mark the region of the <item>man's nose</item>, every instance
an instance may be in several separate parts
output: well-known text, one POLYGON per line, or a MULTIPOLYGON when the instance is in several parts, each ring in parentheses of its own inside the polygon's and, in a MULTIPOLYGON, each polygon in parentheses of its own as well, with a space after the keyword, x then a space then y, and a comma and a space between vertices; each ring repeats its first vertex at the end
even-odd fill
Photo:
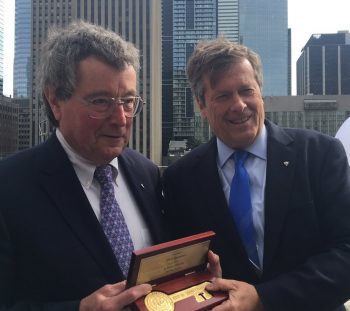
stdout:
POLYGON ((243 99, 240 95, 241 94, 236 93, 234 94, 233 94, 231 103, 230 108, 232 110, 238 112, 242 112, 247 106, 243 99))
POLYGON ((116 123, 119 125, 125 125, 126 123, 126 119, 127 117, 125 115, 123 105, 122 105, 119 103, 115 103, 111 114, 109 118, 112 122, 116 123))

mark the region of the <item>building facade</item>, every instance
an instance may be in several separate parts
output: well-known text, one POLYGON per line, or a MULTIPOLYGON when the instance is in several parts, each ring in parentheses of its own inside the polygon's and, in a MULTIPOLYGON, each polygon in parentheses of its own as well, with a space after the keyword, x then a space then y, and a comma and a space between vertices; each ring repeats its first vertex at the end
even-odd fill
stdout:
POLYGON ((217 0, 217 7, 218 5, 217 14, 218 35, 222 35, 229 40, 235 42, 240 42, 239 33, 240 35, 239 28, 240 13, 239 8, 239 0, 217 0))
POLYGON ((18 150, 18 106, 13 102, 11 98, 1 95, 0 96, 0 160, 14 153, 18 150))
POLYGON ((253 50, 259 54, 262 60, 264 76, 263 87, 263 94, 267 96, 281 96, 290 95, 290 73, 289 66, 290 59, 288 56, 290 48, 288 30, 288 0, 245 0, 239 2, 239 24, 240 42, 253 50))
POLYGON ((32 136, 33 144, 37 144, 48 137, 52 129, 46 117, 43 105, 35 86, 35 70, 40 61, 40 48, 47 35, 49 27, 53 25, 63 27, 76 20, 82 19, 109 29, 118 33, 125 39, 134 43, 136 47, 140 49, 141 61, 141 69, 139 75, 139 83, 138 88, 140 96, 145 100, 146 104, 142 112, 135 118, 129 146, 139 151, 149 157, 156 163, 161 163, 161 110, 161 63, 161 2, 156 0, 146 0, 140 1, 128 0, 32 0, 32 75, 31 114, 33 126, 32 136))
POLYGON ((274 123, 284 127, 311 129, 321 132, 334 137, 339 128, 348 117, 350 117, 350 95, 344 95, 342 96, 338 95, 314 96, 286 96, 266 97, 264 98, 266 118, 270 120, 274 123))
POLYGON ((173 82, 173 94, 172 98, 173 116, 173 140, 182 140, 190 137, 194 137, 201 140, 207 140, 209 137, 201 137, 209 125, 201 120, 199 112, 196 107, 186 76, 186 66, 188 58, 190 57, 197 42, 201 39, 210 39, 216 37, 217 33, 217 0, 173 0, 173 74, 172 78, 173 82))
POLYGON ((311 36, 302 51, 297 63, 297 94, 300 95, 350 95, 350 33, 347 31, 333 34, 315 34, 311 36))
POLYGON ((202 120, 199 112, 191 94, 190 88, 186 78, 186 65, 196 43, 201 39, 208 39, 223 36, 231 41, 245 44, 260 55, 263 64, 264 76, 263 94, 268 95, 291 95, 291 31, 288 27, 288 15, 287 0, 247 0, 243 1, 235 0, 162 0, 163 26, 163 120, 163 156, 167 153, 168 144, 170 140, 181 140, 192 138, 202 141, 207 141, 210 136, 210 130, 207 122, 202 120), (172 65, 172 73, 169 69, 172 65))
POLYGON ((18 108, 18 151, 26 149, 30 147, 31 126, 30 119, 30 113, 29 98, 23 97, 16 97, 18 98, 13 98, 12 101, 18 108))
POLYGON ((169 144, 173 136, 173 1, 162 0, 162 157, 167 156, 168 152, 169 144))
POLYGON ((30 70, 31 63, 30 61, 31 53, 31 1, 25 0, 15 0, 15 46, 14 55, 13 78, 13 96, 16 97, 28 98, 30 94, 31 68, 30 70))

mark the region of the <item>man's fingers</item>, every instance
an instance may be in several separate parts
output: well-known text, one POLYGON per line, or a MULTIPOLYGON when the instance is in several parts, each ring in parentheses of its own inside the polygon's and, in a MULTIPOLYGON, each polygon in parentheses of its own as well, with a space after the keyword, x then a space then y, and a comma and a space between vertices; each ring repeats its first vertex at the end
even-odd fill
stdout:
POLYGON ((111 297, 112 303, 116 303, 117 305, 126 306, 130 304, 141 297, 146 295, 151 292, 152 288, 152 286, 148 284, 142 284, 130 288, 126 290, 114 297, 111 297))
POLYGON ((210 250, 208 253, 208 270, 216 277, 222 277, 222 271, 220 263, 220 259, 219 256, 210 250))
POLYGON ((144 284, 129 288, 130 289, 125 290, 126 282, 124 281, 119 283, 113 284, 109 284, 102 287, 88 296, 82 299, 79 306, 79 311, 120 311, 133 302, 139 298, 149 293, 152 289, 151 285, 147 284, 144 284))
POLYGON ((99 289, 98 292, 102 295, 106 297, 110 297, 118 295, 120 293, 125 290, 126 282, 127 281, 123 281, 118 283, 112 284, 108 284, 99 289))
POLYGON ((222 291, 235 290, 237 287, 236 282, 233 280, 228 280, 219 278, 215 278, 212 282, 206 286, 206 290, 213 291, 222 291))

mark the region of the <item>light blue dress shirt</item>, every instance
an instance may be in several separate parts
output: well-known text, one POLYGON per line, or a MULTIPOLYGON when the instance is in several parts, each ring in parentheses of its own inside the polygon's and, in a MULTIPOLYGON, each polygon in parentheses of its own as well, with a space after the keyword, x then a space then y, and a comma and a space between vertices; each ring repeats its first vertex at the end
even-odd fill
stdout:
MULTIPOLYGON (((245 149, 250 154, 244 165, 249 175, 253 218, 254 225, 257 235, 257 248, 260 262, 263 266, 264 233, 264 209, 265 197, 266 175, 267 151, 267 134, 265 126, 264 126, 252 145, 245 149)), ((217 150, 218 148, 217 162, 218 170, 227 203, 229 205, 230 187, 235 171, 234 159, 231 157, 235 150, 227 146, 217 137, 217 150)))

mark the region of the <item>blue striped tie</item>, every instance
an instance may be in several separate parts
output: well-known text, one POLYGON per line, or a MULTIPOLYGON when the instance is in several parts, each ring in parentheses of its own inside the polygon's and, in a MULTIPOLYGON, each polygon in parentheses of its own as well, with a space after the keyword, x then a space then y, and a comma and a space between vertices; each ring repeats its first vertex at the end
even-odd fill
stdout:
POLYGON ((250 261, 258 268, 260 267, 256 244, 256 233, 253 222, 252 213, 252 207, 250 193, 249 175, 244 166, 244 163, 249 154, 247 151, 239 150, 233 154, 235 165, 235 173, 231 185, 229 203, 229 207, 247 254, 250 261))

